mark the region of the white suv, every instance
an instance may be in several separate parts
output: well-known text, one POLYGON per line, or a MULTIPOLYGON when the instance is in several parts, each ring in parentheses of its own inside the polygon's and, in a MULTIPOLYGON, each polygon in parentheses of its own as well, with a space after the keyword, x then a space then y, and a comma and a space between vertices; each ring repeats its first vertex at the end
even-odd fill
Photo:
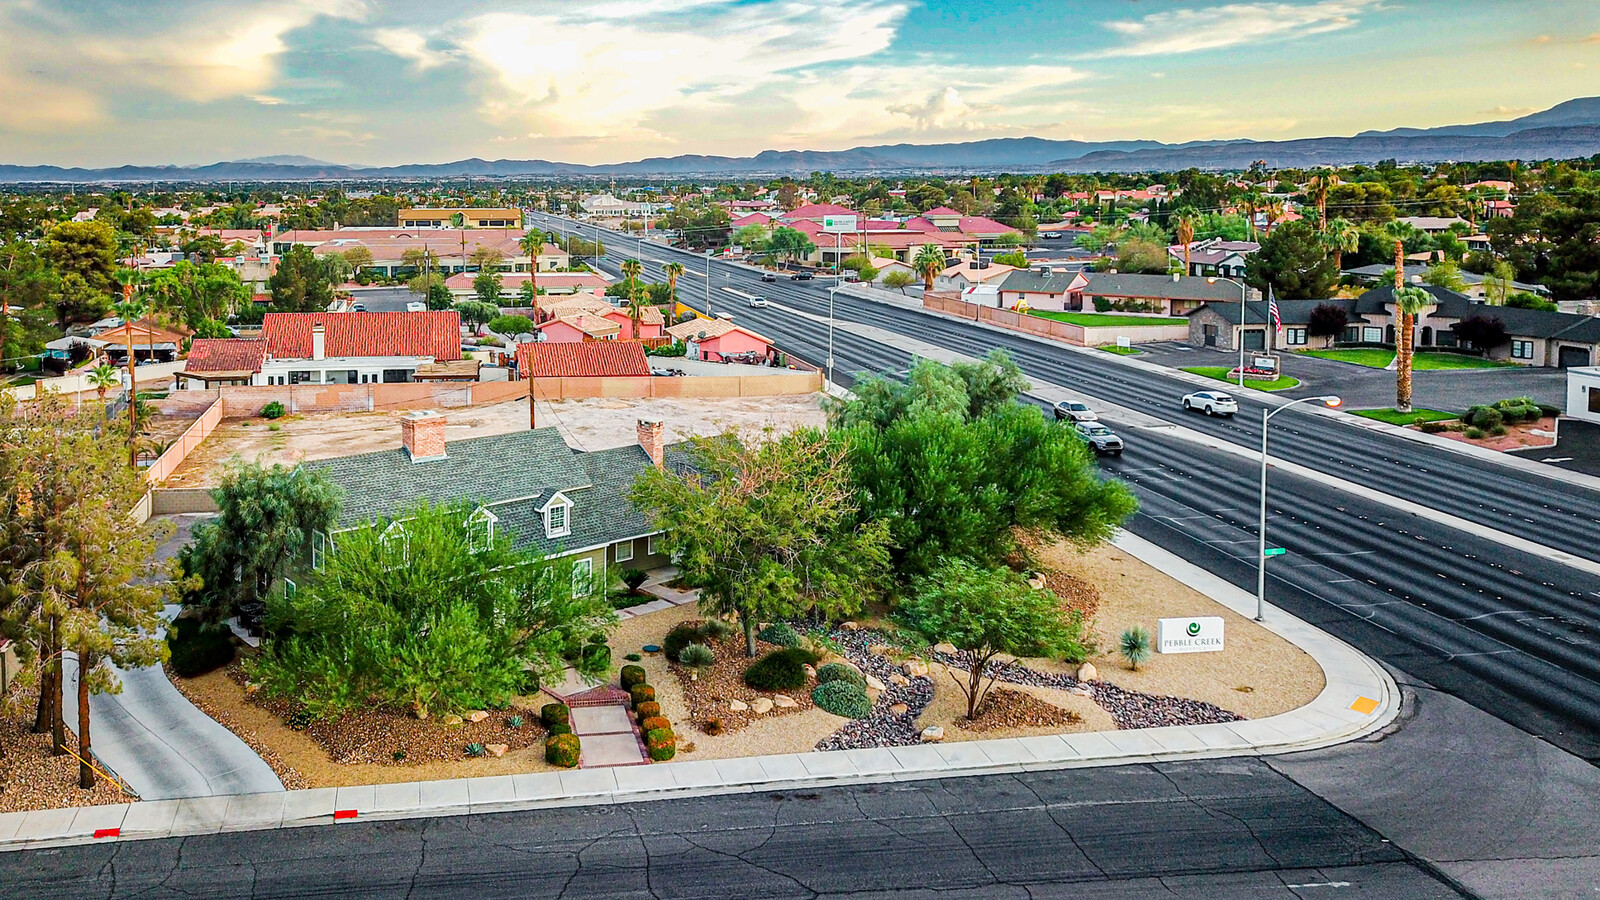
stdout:
POLYGON ((1182 403, 1185 410, 1201 410, 1209 416, 1220 415, 1230 417, 1238 412, 1238 402, 1230 395, 1220 391, 1205 390, 1188 394, 1183 397, 1182 403))

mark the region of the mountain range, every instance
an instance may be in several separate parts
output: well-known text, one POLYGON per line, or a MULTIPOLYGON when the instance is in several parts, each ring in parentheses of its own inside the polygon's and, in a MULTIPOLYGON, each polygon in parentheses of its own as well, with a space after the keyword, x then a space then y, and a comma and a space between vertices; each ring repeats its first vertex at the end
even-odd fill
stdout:
POLYGON ((1173 144, 1144 140, 1091 142, 1024 137, 929 145, 907 144, 868 146, 839 151, 764 151, 750 157, 684 155, 593 166, 542 160, 486 160, 475 158, 445 163, 371 167, 332 163, 297 155, 266 156, 199 166, 127 166, 97 169, 0 165, 0 183, 371 181, 390 179, 428 180, 469 177, 650 177, 804 175, 815 170, 843 173, 1172 171, 1189 168, 1237 170, 1261 160, 1273 168, 1370 163, 1390 158, 1405 163, 1589 157, 1600 153, 1600 97, 1575 99, 1520 118, 1472 124, 1362 132, 1353 136, 1270 141, 1244 139, 1173 144))

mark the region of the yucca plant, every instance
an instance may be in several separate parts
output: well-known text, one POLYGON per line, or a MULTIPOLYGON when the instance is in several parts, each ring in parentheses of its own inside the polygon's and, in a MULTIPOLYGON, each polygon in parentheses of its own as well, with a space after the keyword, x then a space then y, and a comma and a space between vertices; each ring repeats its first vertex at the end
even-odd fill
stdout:
POLYGON ((1137 671, 1138 664, 1147 660, 1151 652, 1151 642, 1149 632, 1142 626, 1135 625, 1123 631, 1119 639, 1119 652, 1129 663, 1132 670, 1137 671))

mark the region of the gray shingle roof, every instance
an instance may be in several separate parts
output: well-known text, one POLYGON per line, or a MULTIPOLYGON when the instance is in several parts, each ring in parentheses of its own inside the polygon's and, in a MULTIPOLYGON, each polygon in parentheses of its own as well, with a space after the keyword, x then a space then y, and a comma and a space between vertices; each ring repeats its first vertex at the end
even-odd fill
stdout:
POLYGON ((1056 273, 1047 275, 1031 270, 1018 270, 1008 274, 999 286, 1002 291, 1059 294, 1064 294, 1077 276, 1077 272, 1056 273))
POLYGON ((1092 273, 1087 275, 1088 283, 1082 292, 1086 296, 1094 296, 1213 301, 1224 302, 1230 299, 1237 302, 1240 296, 1240 288, 1237 282, 1194 276, 1183 276, 1177 280, 1168 275, 1109 273, 1092 273))
MULTIPOLYGON (((1600 343, 1600 318, 1576 314, 1490 305, 1447 289, 1429 285, 1417 285, 1434 297, 1438 306, 1432 317, 1462 319, 1477 315, 1500 319, 1510 335, 1535 338, 1556 338, 1577 342, 1600 343)), ((1356 302, 1356 312, 1363 315, 1385 315, 1385 305, 1393 302, 1394 287, 1390 285, 1365 292, 1356 302)))
MULTIPOLYGON (((363 522, 391 518, 418 502, 484 504, 499 520, 496 528, 512 535, 516 547, 545 555, 597 546, 654 532, 651 522, 625 497, 635 478, 651 464, 648 455, 637 445, 590 452, 575 451, 566 445, 555 427, 448 442, 445 458, 414 463, 402 448, 303 463, 304 468, 322 473, 346 492, 337 528, 348 528, 363 522), (573 502, 569 511, 571 534, 556 539, 546 538, 541 510, 558 491, 573 502)), ((668 455, 681 455, 676 445, 668 455)))
MULTIPOLYGON (((1344 308, 1350 314, 1355 301, 1335 299, 1320 300, 1278 300, 1280 317, 1285 325, 1308 325, 1312 311, 1317 307, 1326 304, 1344 308)), ((1240 324, 1240 304, 1236 301, 1231 303, 1209 303, 1191 312, 1191 316, 1203 310, 1209 310, 1218 315, 1231 326, 1240 324)), ((1253 300, 1248 303, 1246 324, 1263 324, 1269 321, 1268 300, 1253 300)))

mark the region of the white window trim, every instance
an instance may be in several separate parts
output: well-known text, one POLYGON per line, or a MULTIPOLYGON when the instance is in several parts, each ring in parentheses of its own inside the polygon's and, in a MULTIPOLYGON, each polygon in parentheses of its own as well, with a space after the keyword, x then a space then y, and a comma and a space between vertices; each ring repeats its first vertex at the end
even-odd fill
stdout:
POLYGON ((587 592, 592 587, 593 577, 593 560, 590 556, 575 560, 572 575, 571 591, 574 596, 587 592))
POLYGON ((409 535, 400 521, 395 521, 385 528, 380 537, 380 546, 386 551, 391 550, 392 542, 398 538, 400 542, 400 552, 402 564, 409 565, 409 535))
POLYGON ((659 535, 654 534, 647 536, 647 555, 654 556, 659 554, 659 535))
POLYGON ((614 560, 619 563, 632 561, 634 559, 635 545, 633 538, 628 540, 619 542, 614 545, 614 560), (626 550, 626 556, 623 555, 624 549, 626 550))
POLYGON ((1532 360, 1534 357, 1534 341, 1530 340, 1521 340, 1515 339, 1511 341, 1511 356, 1513 359, 1526 360, 1532 360), (1519 348, 1526 347, 1526 353, 1519 353, 1519 348))
POLYGON ((468 550, 475 553, 482 552, 492 547, 498 517, 484 507, 480 507, 469 516, 466 523, 468 550))
POLYGON ((554 538, 567 536, 571 534, 571 513, 573 502, 562 493, 558 491, 540 510, 543 518, 547 538, 554 538), (562 509, 562 525, 558 528, 552 527, 552 511, 558 507, 562 509))
POLYGON ((332 545, 328 535, 320 530, 315 530, 312 535, 311 556, 311 564, 313 571, 320 571, 325 567, 327 555, 332 545))

